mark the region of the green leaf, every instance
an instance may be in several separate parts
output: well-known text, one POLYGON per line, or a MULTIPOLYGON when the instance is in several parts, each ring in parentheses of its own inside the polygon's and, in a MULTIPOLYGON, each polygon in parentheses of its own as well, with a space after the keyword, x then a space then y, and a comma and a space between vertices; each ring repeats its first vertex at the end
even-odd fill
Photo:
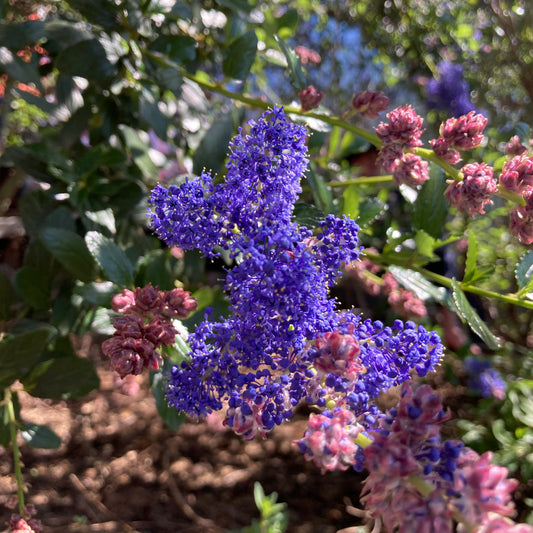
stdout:
POLYGON ((386 208, 385 204, 378 198, 374 197, 373 198, 369 198, 362 201, 359 206, 359 215, 357 221, 360 227, 364 227, 371 222, 377 218, 383 213, 386 208))
POLYGON ((467 323, 474 333, 476 333, 485 343, 491 350, 497 350, 501 345, 501 341, 497 336, 492 333, 488 327, 482 320, 467 300, 466 296, 455 279, 452 279, 452 298, 458 315, 463 322, 467 323))
POLYGON ((0 343, 0 389, 9 386, 16 379, 20 379, 29 373, 39 360, 44 349, 47 344, 51 334, 51 330, 48 326, 35 329, 15 335, 7 335, 0 343))
POLYGON ((533 292, 533 251, 529 251, 523 255, 516 267, 515 276, 519 289, 517 296, 521 298, 533 292))
POLYGON ((123 136, 124 142, 133 160, 145 178, 152 178, 157 177, 158 172, 157 168, 151 159, 148 153, 149 146, 142 140, 138 132, 134 129, 125 125, 120 125, 119 128, 123 136))
POLYGON ((74 290, 74 294, 78 295, 82 298, 84 302, 102 307, 110 307, 112 298, 117 293, 115 285, 111 282, 107 281, 108 282, 101 282, 79 285, 74 290))
POLYGON ((0 71, 6 74, 14 80, 28 84, 35 84, 38 90, 42 91, 41 79, 38 70, 37 66, 34 62, 27 63, 18 56, 6 48, 4 47, 0 47, 0 71))
POLYGON ((100 233, 93 231, 89 231, 85 237, 85 241, 90 252, 109 280, 122 287, 133 287, 133 276, 134 268, 127 256, 114 242, 100 233))
POLYGON ((44 27, 44 22, 37 20, 32 20, 19 23, 8 23, 4 22, 0 24, 0 45, 8 48, 15 52, 19 51, 27 46, 32 45, 36 43, 45 36, 44 27))
POLYGON ((444 224, 448 210, 448 206, 444 194, 447 186, 440 171, 432 171, 430 174, 430 179, 425 182, 422 187, 414 204, 414 210, 412 222, 413 228, 423 230, 431 236, 437 239, 441 237, 444 228, 444 224))
POLYGON ((182 64, 190 63, 196 59, 196 41, 191 37, 183 35, 166 35, 161 35, 150 45, 150 49, 165 55, 173 61, 182 64))
POLYGON ((55 19, 45 24, 45 29, 48 40, 47 47, 50 51, 52 55, 56 56, 60 51, 82 41, 89 40, 94 36, 85 27, 73 22, 69 22, 65 20, 55 19))
POLYGON ((359 213, 360 198, 359 193, 359 188, 355 185, 350 185, 344 190, 343 195, 343 214, 349 217, 354 219, 358 217, 359 213))
POLYGON ((97 82, 105 82, 110 80, 116 73, 116 67, 108 60, 105 49, 97 39, 89 39, 77 43, 67 48, 60 53, 56 60, 56 66, 60 72, 68 74, 72 76, 79 76, 97 82))
POLYGON ((296 90, 301 91, 307 87, 306 77, 302 68, 298 57, 294 51, 277 35, 274 36, 281 50, 287 61, 291 83, 296 90))
POLYGON ((321 209, 324 214, 328 214, 333 212, 333 201, 331 191, 326 185, 323 177, 314 170, 314 165, 310 165, 306 174, 307 183, 310 187, 313 195, 314 202, 317 208, 321 209))
POLYGON ((308 228, 315 228, 322 221, 324 217, 324 213, 319 209, 313 205, 301 202, 297 202, 294 207, 293 214, 294 221, 295 221, 299 224, 308 228))
POLYGON ((256 57, 258 40, 254 30, 250 30, 232 41, 224 53, 223 66, 223 71, 225 75, 233 79, 244 80, 248 75, 256 57))
POLYGON ((21 425, 20 433, 24 441, 30 446, 34 448, 49 449, 55 449, 59 448, 61 444, 61 440, 59 436, 46 426, 32 423, 25 423, 21 425))
POLYGON ((478 251, 479 248, 475 234, 471 231, 468 236, 468 247, 466 257, 465 267, 465 271, 463 279, 463 283, 467 283, 471 282, 474 276, 476 270, 476 266, 478 251))
POLYGON ((25 265, 16 272, 14 278, 14 285, 18 293, 28 305, 36 309, 46 310, 50 306, 51 290, 51 283, 48 274, 45 270, 25 265))
POLYGON ((141 117, 145 122, 155 133, 160 139, 167 139, 167 134, 168 122, 166 116, 160 111, 155 97, 149 90, 143 89, 139 97, 139 113, 141 117))
POLYGON ((250 13, 253 8, 248 2, 247 0, 216 0, 217 4, 223 7, 226 7, 235 12, 241 11, 245 13, 250 13))
POLYGON ((67 400, 68 399, 80 398, 86 395, 93 390, 99 387, 100 381, 95 371, 93 363, 89 360, 78 357, 66 357, 55 358, 44 362, 42 368, 36 368, 35 373, 29 376, 27 380, 23 380, 23 384, 28 383, 27 392, 36 397, 42 398, 67 400))
POLYGON ((117 27, 119 23, 119 16, 116 12, 118 6, 113 2, 109 2, 109 0, 92 0, 88 3, 87 0, 68 0, 68 4, 78 11, 90 22, 109 30, 117 27))
POLYGON ((227 115, 215 120, 210 128, 203 137, 193 156, 193 174, 200 174, 204 168, 215 173, 222 168, 227 153, 228 145, 232 135, 233 127, 233 121, 227 115))
POLYGON ((12 318, 11 307, 16 301, 16 296, 12 286, 7 276, 0 270, 0 320, 7 320, 12 318))
POLYGON ((418 230, 415 235, 415 239, 416 249, 417 253, 425 257, 430 259, 434 257, 435 239, 429 235, 423 230, 418 230))
POLYGON ((425 301, 428 300, 433 300, 442 303, 446 300, 446 291, 444 288, 435 286, 421 274, 415 271, 405 268, 393 265, 388 267, 389 271, 400 284, 415 294, 419 298, 425 301))
POLYGON ((158 371, 150 372, 150 382, 157 409, 159 414, 167 426, 174 431, 177 431, 186 418, 186 414, 169 405, 166 396, 167 381, 165 377, 165 373, 170 371, 173 365, 168 359, 165 359, 163 365, 158 371))
POLYGON ((143 285, 150 283, 162 290, 171 290, 174 286, 174 282, 175 278, 170 263, 171 261, 166 251, 161 249, 159 250, 153 250, 145 254, 141 264, 144 269, 143 276, 143 285))
POLYGON ((73 232, 59 228, 48 227, 42 231, 41 237, 46 247, 53 255, 72 275, 85 282, 89 282, 93 280, 95 276, 95 263, 82 237, 73 232))

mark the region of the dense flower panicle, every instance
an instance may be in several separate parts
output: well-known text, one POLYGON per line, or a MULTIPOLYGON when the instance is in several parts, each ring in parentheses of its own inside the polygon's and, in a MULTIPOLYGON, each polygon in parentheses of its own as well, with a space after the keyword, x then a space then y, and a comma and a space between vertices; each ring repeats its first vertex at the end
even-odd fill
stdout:
POLYGON ((510 233, 518 237, 518 238, 523 244, 528 245, 533 244, 533 186, 521 193, 526 203, 523 205, 517 206, 512 209, 510 215, 510 233))
POLYGON ((380 112, 385 111, 389 105, 389 98, 381 91, 374 92, 370 91, 363 91, 354 95, 352 102, 352 108, 362 115, 369 118, 377 118, 380 112))
POLYGON ((365 429, 357 423, 353 414, 345 409, 338 408, 331 411, 324 411, 320 414, 311 414, 309 420, 307 429, 303 438, 294 442, 307 459, 313 461, 324 473, 328 470, 345 470, 354 464, 359 447, 355 444, 354 439, 365 429))
MULTIPOLYGON (((370 472, 365 484, 362 500, 370 515, 384 523, 386 531, 454 531, 453 522, 458 517, 471 526, 505 523, 509 528, 501 531, 514 531, 512 522, 502 519, 515 511, 510 497, 519 482, 507 478, 507 469, 491 464, 492 453, 488 452, 481 456, 461 443, 453 441, 440 441, 440 426, 449 417, 443 410, 440 398, 427 386, 423 386, 414 391, 406 384, 402 390, 402 397, 397 407, 390 410, 383 420, 381 428, 369 433, 373 442, 364 449, 365 466, 370 472)), ((476 531, 494 531, 488 528, 479 527, 476 531)), ((457 531, 467 531, 460 526, 457 531)))
POLYGON ((499 180, 501 185, 507 190, 521 194, 533 187, 533 157, 529 157, 524 155, 518 155, 509 160, 504 163, 499 180))
POLYGON ((492 203, 491 197, 497 190, 497 183, 493 176, 493 169, 484 163, 472 163, 464 166, 461 170, 464 177, 460 182, 454 181, 447 189, 445 193, 448 200, 454 206, 472 216, 485 213, 484 209, 485 205, 492 203))
POLYGON ((234 226, 247 237, 252 238, 266 227, 271 228, 283 227, 290 223, 294 203, 301 191, 300 180, 306 170, 308 161, 305 141, 307 132, 305 128, 288 120, 281 108, 274 107, 272 110, 266 111, 258 121, 249 123, 249 134, 245 136, 242 131, 234 137, 230 144, 230 153, 225 180, 215 191, 215 204, 220 217, 231 231, 234 226))
POLYGON ((449 142, 444 139, 439 137, 430 141, 433 150, 437 156, 441 158, 448 163, 452 165, 456 164, 461 161, 460 153, 456 150, 451 147, 449 142))
POLYGON ((424 182, 429 179, 429 170, 428 163, 419 156, 409 153, 404 153, 393 170, 393 178, 398 185, 404 184, 415 188, 424 182))
POLYGON ((506 388, 506 384, 497 370, 491 366, 490 362, 479 359, 473 356, 465 358, 464 365, 464 369, 468 376, 468 388, 486 398, 492 397, 501 400, 505 399, 506 388))
POLYGON ((442 110, 449 110, 455 118, 476 109, 470 99, 470 92, 468 83, 464 80, 463 73, 463 66, 446 61, 442 61, 436 66, 439 74, 438 78, 429 80, 426 87, 427 100, 430 108, 436 108, 442 110))
POLYGON ((114 335, 102 343, 102 352, 111 359, 111 367, 123 378, 128 375, 138 375, 146 368, 153 370, 158 370, 162 357, 157 351, 161 346, 169 346, 174 343, 175 337, 178 333, 172 323, 172 318, 185 318, 196 309, 197 303, 188 292, 181 289, 174 289, 170 291, 160 291, 150 284, 141 288, 137 288, 133 291, 126 289, 112 298, 112 309, 121 314, 113 319, 114 335))
POLYGON ((423 145, 420 138, 423 132, 422 128, 423 120, 409 104, 395 109, 387 114, 388 123, 381 122, 375 129, 377 135, 383 141, 384 145, 390 144, 394 144, 407 149, 423 145))
POLYGON ((302 111, 308 111, 314 109, 318 107, 323 97, 323 93, 316 90, 312 85, 299 92, 299 98, 301 105, 302 111))
POLYGON ((509 156, 520 156, 524 155, 528 152, 528 148, 522 144, 518 135, 514 135, 505 146, 505 154, 509 156))
POLYGON ((517 480, 507 478, 508 472, 507 468, 491 464, 493 452, 486 452, 480 456, 472 450, 464 449, 460 455, 457 462, 458 469, 454 478, 453 488, 457 496, 453 499, 453 504, 459 511, 466 521, 472 524, 482 524, 489 519, 491 513, 496 513, 502 516, 509 516, 514 514, 514 506, 511 496, 513 491, 519 484, 517 480))
POLYGON ((439 133, 440 137, 444 139, 450 146, 460 150, 468 150, 479 146, 483 140, 483 132, 487 123, 487 118, 480 114, 470 110, 468 114, 455 118, 449 119, 440 125, 439 133))

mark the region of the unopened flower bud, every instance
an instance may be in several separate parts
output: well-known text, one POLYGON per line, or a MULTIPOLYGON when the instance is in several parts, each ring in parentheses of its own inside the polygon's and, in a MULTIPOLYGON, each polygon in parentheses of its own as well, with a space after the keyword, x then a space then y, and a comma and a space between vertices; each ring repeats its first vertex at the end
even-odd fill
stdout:
POLYGON ((533 157, 521 156, 516 156, 504 163, 500 177, 500 184, 507 190, 520 194, 533 186, 533 157))
POLYGON ((112 308, 115 312, 123 313, 129 311, 134 307, 135 303, 135 293, 128 289, 123 289, 122 293, 114 295, 111 302, 112 308))
POLYGON ((470 216, 477 214, 485 214, 484 205, 491 203, 491 197, 497 190, 497 184, 493 176, 493 169, 484 163, 472 163, 464 166, 461 170, 464 176, 463 180, 459 182, 455 181, 448 187, 445 193, 447 198, 450 203, 459 209, 464 211, 470 216))
POLYGON ((299 97, 301 104, 302 111, 308 111, 317 108, 319 104, 323 97, 323 94, 312 86, 308 86, 307 88, 303 90, 299 93, 299 97))
POLYGON ((524 155, 528 150, 527 146, 522 145, 519 137, 515 134, 509 141, 506 145, 505 150, 505 155, 516 156, 524 155))
POLYGON ((487 118, 482 115, 472 111, 457 118, 450 118, 440 126, 439 133, 441 137, 447 141, 449 145, 461 150, 468 150, 476 147, 480 145, 483 139, 483 132, 487 123, 487 118))
POLYGON ((393 171, 393 178, 398 185, 405 184, 414 188, 420 185, 425 181, 429 179, 429 174, 428 163, 419 156, 411 153, 405 153, 400 159, 393 171))
POLYGON ((533 243, 533 188, 529 188, 522 193, 527 205, 522 206, 518 206, 512 209, 510 215, 510 233, 518 237, 519 241, 526 245, 529 245, 533 243))
POLYGON ((388 123, 381 122, 375 130, 377 135, 385 144, 392 143, 398 144, 401 148, 411 148, 422 145, 420 138, 423 132, 422 128, 423 120, 409 104, 395 109, 387 114, 388 123))
POLYGON ((176 288, 164 293, 164 299, 166 307, 166 312, 171 316, 175 316, 180 319, 184 319, 186 318, 197 309, 197 300, 189 295, 190 293, 180 288, 176 288))
POLYGON ((386 110, 389 104, 389 98, 381 91, 374 92, 370 91, 363 91, 354 95, 352 102, 352 108, 354 109, 364 116, 371 118, 377 118, 380 112, 386 110))
POLYGON ((448 163, 453 165, 459 162, 461 159, 459 152, 456 150, 451 148, 449 142, 444 139, 440 137, 430 141, 433 150, 437 156, 441 158, 448 163))

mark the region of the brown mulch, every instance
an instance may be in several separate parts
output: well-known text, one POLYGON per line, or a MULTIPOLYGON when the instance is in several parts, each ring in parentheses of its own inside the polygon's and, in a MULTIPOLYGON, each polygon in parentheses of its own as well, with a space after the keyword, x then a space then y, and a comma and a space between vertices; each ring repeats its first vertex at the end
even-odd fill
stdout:
MULTIPOLYGON (((306 425, 306 413, 297 413, 293 422, 275 429, 266 440, 245 441, 223 427, 219 419, 198 423, 188 420, 176 433, 165 427, 158 415, 146 378, 141 378, 141 388, 135 396, 127 396, 117 391, 112 372, 102 362, 97 343, 82 347, 96 363, 101 380, 101 388, 82 400, 63 402, 46 401, 21 393, 23 421, 49 425, 62 439, 62 446, 55 450, 33 449, 23 444, 24 478, 28 485, 26 500, 37 508, 37 516, 43 523, 45 532, 62 532, 217 533, 246 526, 259 515, 253 499, 254 482, 259 481, 267 494, 278 492, 278 500, 287 504, 289 512, 289 533, 330 533, 362 523, 346 512, 346 506, 356 504, 363 476, 352 471, 328 473, 324 475, 290 443, 301 437, 306 425)), ((16 493, 11 453, 0 448, 0 505, 16 493)), ((0 528, 8 520, 12 510, 0 506, 0 528)))

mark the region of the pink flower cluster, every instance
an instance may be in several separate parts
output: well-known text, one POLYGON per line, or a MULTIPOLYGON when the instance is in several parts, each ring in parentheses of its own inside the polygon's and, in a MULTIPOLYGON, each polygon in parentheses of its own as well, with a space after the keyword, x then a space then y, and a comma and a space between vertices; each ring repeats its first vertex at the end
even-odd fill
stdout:
POLYGON ((524 244, 529 245, 533 243, 533 158, 524 153, 521 155, 517 155, 506 162, 503 166, 499 181, 502 188, 506 190, 522 196, 526 204, 516 206, 511 210, 510 219, 510 232, 517 237, 524 244))
POLYGON ((479 146, 483 140, 483 131, 486 127, 487 121, 486 117, 473 111, 456 118, 450 118, 441 125, 439 131, 439 138, 430 141, 432 147, 436 155, 440 157, 450 164, 457 164, 460 160, 460 155, 458 151, 469 150, 479 146))
MULTIPOLYGON (((427 309, 423 300, 415 296, 414 293, 401 287, 396 280, 393 275, 388 272, 383 274, 381 284, 376 277, 381 270, 379 266, 373 263, 366 257, 362 256, 360 260, 353 262, 346 267, 347 274, 361 282, 367 292, 373 296, 383 295, 387 297, 388 304, 403 318, 422 318, 427 316, 427 309), (367 273, 373 274, 370 277, 367 273)), ((374 250, 368 247, 367 252, 378 253, 374 250)))
POLYGON ((415 187, 421 184, 429 178, 427 163, 417 155, 403 152, 423 144, 420 138, 424 130, 422 128, 423 120, 411 106, 407 105, 395 109, 387 114, 388 123, 381 122, 375 129, 377 135, 383 143, 377 159, 378 164, 387 172, 392 172, 396 183, 415 187))
POLYGON ((450 417, 443 410, 440 397, 426 385, 414 390, 408 385, 403 385, 401 400, 397 407, 389 411, 380 430, 370 433, 374 441, 364 449, 365 466, 370 473, 365 483, 362 501, 372 517, 383 524, 386 530, 407 533, 413 531, 435 531, 450 533, 454 531, 454 522, 458 520, 462 524, 457 531, 474 531, 478 533, 497 531, 510 531, 524 533, 533 533, 533 526, 518 526, 506 518, 515 512, 510 495, 519 482, 507 478, 508 469, 491 464, 492 454, 488 452, 480 456, 472 450, 455 441, 440 442, 440 426, 450 417), (497 529, 498 525, 505 524, 505 529, 497 529))
POLYGON ((121 377, 140 374, 144 368, 155 370, 159 368, 161 357, 157 350, 162 346, 168 346, 174 343, 177 332, 172 323, 173 318, 184 319, 197 309, 197 301, 190 296, 189 292, 179 288, 168 291, 160 291, 150 284, 141 288, 137 288, 133 291, 126 289, 120 294, 114 296, 112 303, 113 310, 122 314, 113 319, 113 325, 116 330, 113 336, 102 343, 102 352, 111 359, 111 366, 121 377))
POLYGON ((370 91, 363 91, 354 95, 352 102, 352 108, 362 115, 369 118, 377 118, 380 112, 386 110, 389 104, 389 98, 381 91, 374 92, 370 91))
POLYGON ((363 427, 357 424, 353 413, 346 409, 337 408, 331 412, 326 410, 321 414, 311 414, 308 423, 308 428, 303 438, 294 442, 307 459, 312 461, 324 472, 328 470, 345 470, 355 462, 355 456, 359 448, 354 441, 358 434, 363 431, 363 427))
MULTIPOLYGON (((27 505, 24 508, 23 518, 20 514, 12 514, 8 523, 6 523, 8 533, 41 533, 43 530, 43 526, 40 520, 31 517, 36 515, 37 511, 33 505, 27 505)), ((6 507, 12 508, 12 501, 7 502, 6 507)))
POLYGON ((450 184, 445 193, 447 198, 450 203, 459 209, 466 212, 471 217, 477 214, 485 214, 484 206, 492 202, 491 197, 498 189, 497 183, 493 176, 493 169, 484 163, 471 163, 464 166, 461 170, 464 178, 460 181, 455 181, 450 184))

